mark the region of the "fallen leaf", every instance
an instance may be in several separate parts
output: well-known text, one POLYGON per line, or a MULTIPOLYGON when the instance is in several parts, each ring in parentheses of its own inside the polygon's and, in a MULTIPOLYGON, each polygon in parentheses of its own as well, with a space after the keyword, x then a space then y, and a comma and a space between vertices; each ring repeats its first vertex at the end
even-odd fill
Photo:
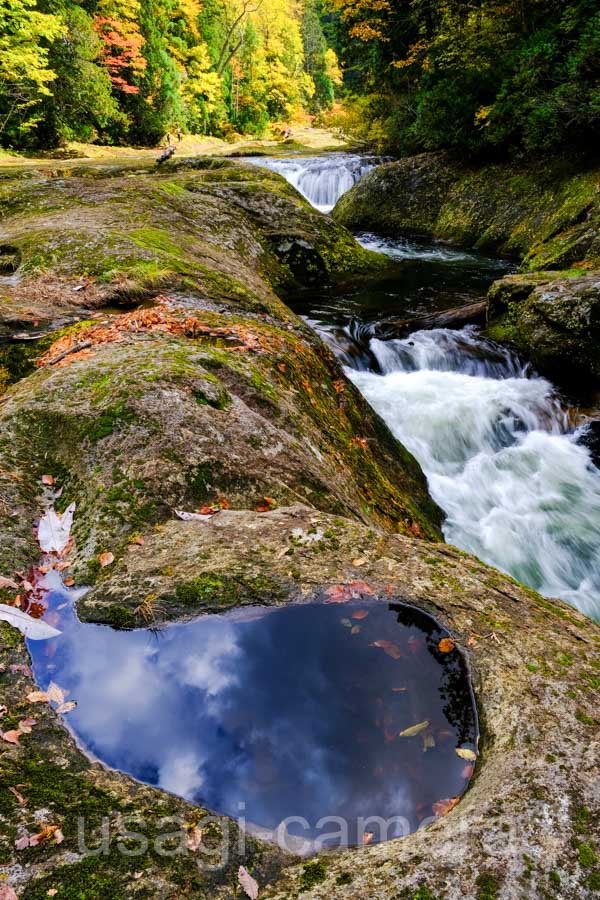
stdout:
POLYGON ((55 481, 54 477, 52 475, 46 474, 47 475, 43 475, 41 480, 44 485, 50 486, 54 485, 55 481))
POLYGON ((33 691, 28 694, 26 699, 31 703, 44 702, 48 702, 50 698, 46 692, 40 691, 33 691))
POLYGON ((110 565, 114 562, 114 556, 110 551, 105 551, 99 555, 98 560, 102 568, 106 567, 110 565))
POLYGON ((388 640, 379 640, 372 643, 371 646, 383 649, 386 654, 392 658, 397 660, 401 658, 402 653, 399 647, 394 643, 388 640))
POLYGON ((58 890, 54 888, 50 888, 46 893, 46 895, 51 897, 55 896, 58 892, 58 890))
POLYGON ((403 737, 410 737, 414 736, 418 734, 429 726, 429 720, 425 720, 417 724, 409 727, 400 732, 398 736, 403 737))
POLYGON ((56 712, 60 714, 65 714, 71 711, 76 708, 77 704, 75 701, 69 701, 59 705, 56 709, 56 712))
POLYGON ((364 595, 375 595, 375 590, 367 582, 358 580, 345 584, 341 584, 335 585, 327 589, 325 603, 344 603, 354 599, 359 599, 364 595))
POLYGON ((32 675, 31 667, 25 664, 11 664, 9 667, 9 671, 12 673, 20 673, 28 676, 32 675))
POLYGON ((367 831, 363 833, 363 844, 366 845, 371 844, 374 838, 374 833, 367 831))
POLYGON ((342 618, 341 620, 340 618, 340 622, 344 627, 351 628, 352 628, 352 623, 350 619, 346 618, 342 618))
POLYGON ((21 733, 19 730, 13 730, 2 733, 1 736, 4 741, 15 745, 19 745, 21 733))
POLYGON ((455 753, 462 759, 470 761, 476 761, 477 757, 476 753, 472 750, 468 748, 459 748, 461 747, 455 749, 455 753))
POLYGON ((259 887, 258 883, 248 872, 244 866, 240 866, 238 870, 238 881, 247 896, 252 900, 257 900, 259 891, 259 887))
POLYGON ((264 497, 262 501, 256 506, 256 511, 262 513, 269 512, 277 505, 275 499, 268 497, 264 497))
POLYGON ((63 581, 64 586, 69 587, 73 586, 75 582, 74 583, 74 578, 69 576, 69 577, 65 578, 63 581))
POLYGON ((447 637, 441 639, 438 644, 438 649, 443 653, 448 653, 455 649, 455 644, 453 640, 447 637))
POLYGON ((0 900, 18 900, 17 894, 11 886, 6 884, 0 884, 0 900))
POLYGON ((184 521, 199 520, 208 520, 214 515, 217 510, 213 510, 212 507, 202 507, 210 511, 203 513, 204 512, 196 513, 191 513, 179 510, 175 510, 175 514, 184 521))
POLYGON ((53 843, 58 844, 62 843, 64 839, 62 832, 58 825, 47 825, 37 834, 29 837, 29 846, 38 846, 38 845, 52 840, 53 843))
POLYGON ((4 576, 0 576, 0 589, 5 589, 5 588, 17 590, 19 589, 19 585, 14 581, 4 576))
POLYGON ((37 720, 32 718, 21 720, 19 722, 18 729, 21 734, 27 734, 31 733, 32 727, 37 724, 37 720))
POLYGON ((365 610, 359 610, 353 613, 352 612, 351 618, 355 619, 356 620, 361 620, 365 618, 369 615, 369 612, 365 610))
POLYGON ((351 634, 355 635, 361 632, 361 626, 357 625, 356 625, 351 628, 351 634))
POLYGON ((460 799, 459 797, 453 797, 455 798, 444 799, 432 804, 432 808, 434 815, 439 817, 444 816, 452 810, 458 803, 460 799))
POLYGON ((398 693, 403 693, 407 691, 407 687, 395 687, 391 689, 393 690, 391 691, 398 693))
POLYGON ((65 697, 65 692, 57 685, 53 682, 51 682, 46 692, 48 697, 49 701, 59 704, 63 704, 65 697))
POLYGON ((367 563, 367 559, 365 558, 356 558, 352 560, 352 565, 355 567, 361 567, 367 563))
POLYGON ((422 735, 423 749, 423 753, 427 752, 427 750, 435 748, 436 744, 434 736, 431 732, 426 732, 422 735))
POLYGON ((15 840, 15 848, 20 851, 26 849, 29 845, 30 835, 26 832, 15 840))
POLYGON ((0 619, 7 622, 15 627, 26 637, 32 640, 45 640, 49 638, 58 636, 61 632, 51 626, 47 623, 35 618, 20 610, 2 603, 0 603, 0 619))
POLYGON ((76 504, 72 503, 67 508, 62 515, 56 513, 53 507, 49 509, 40 521, 38 528, 38 541, 42 550, 49 553, 53 552, 62 553, 69 543, 70 535, 76 504))
POLYGON ((466 764, 462 769, 461 774, 464 779, 469 780, 473 773, 474 769, 474 765, 470 764, 466 764))
POLYGON ((1 718, 5 715, 7 711, 7 707, 4 705, 0 705, 0 718, 1 718))
POLYGON ((186 845, 189 850, 193 852, 197 851, 202 842, 203 831, 196 824, 188 828, 186 845))
POLYGON ((26 805, 26 801, 22 794, 14 787, 9 787, 8 789, 15 797, 19 805, 22 806, 26 805))

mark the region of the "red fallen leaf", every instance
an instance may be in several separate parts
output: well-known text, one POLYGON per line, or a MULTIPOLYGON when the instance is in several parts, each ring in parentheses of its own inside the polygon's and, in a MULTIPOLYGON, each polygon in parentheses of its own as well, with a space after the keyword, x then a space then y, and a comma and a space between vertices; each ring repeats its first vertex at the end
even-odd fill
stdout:
POLYGON ((438 649, 443 653, 448 653, 455 649, 455 644, 453 640, 447 637, 441 639, 438 644, 438 649))
POLYGON ((333 384, 334 388, 337 394, 341 394, 344 393, 345 389, 345 384, 343 380, 342 379, 338 379, 333 382, 333 384))
POLYGON ((365 618, 369 615, 369 612, 365 610, 359 610, 351 614, 351 618, 358 620, 361 620, 365 618))
POLYGON ((371 844, 374 838, 374 833, 367 831, 363 833, 363 844, 366 845, 371 844))
POLYGON ((459 802, 460 798, 455 796, 454 798, 444 799, 432 804, 432 808, 434 815, 439 817, 444 816, 452 810, 459 802))
POLYGON ((229 509, 230 507, 229 501, 225 498, 223 497, 218 499, 218 506, 222 509, 229 509))
POLYGON ((110 552, 106 551, 101 553, 98 559, 99 563, 102 568, 106 567, 114 562, 114 555, 110 552))
POLYGON ((375 590, 367 582, 357 580, 344 585, 340 584, 334 586, 325 591, 327 598, 324 603, 342 603, 347 602, 352 599, 359 599, 364 595, 375 595, 375 590))
POLYGON ((54 477, 51 475, 46 474, 42 476, 42 483, 45 485, 50 486, 54 485, 55 481, 54 477))
POLYGON ((74 585, 74 578, 69 576, 63 580, 63 584, 67 587, 70 587, 74 585))
POLYGON ((202 515, 209 515, 214 514, 218 509, 212 506, 204 506, 200 508, 199 513, 202 515))
POLYGON ((400 659, 402 655, 400 648, 394 643, 390 641, 386 640, 379 640, 374 642, 370 646, 377 647, 383 649, 386 654, 392 658, 396 660, 400 659))
POLYGON ((276 501, 272 498, 268 497, 264 497, 263 499, 256 508, 256 511, 260 513, 270 512, 276 505, 276 501))
POLYGON ((19 745, 21 733, 21 731, 17 730, 12 730, 7 732, 2 733, 1 736, 4 741, 15 745, 19 745))

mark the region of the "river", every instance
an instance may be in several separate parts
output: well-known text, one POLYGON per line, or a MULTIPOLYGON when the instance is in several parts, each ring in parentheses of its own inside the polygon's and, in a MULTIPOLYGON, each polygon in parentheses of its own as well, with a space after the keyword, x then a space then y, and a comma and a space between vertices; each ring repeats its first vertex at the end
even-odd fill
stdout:
MULTIPOLYGON (((373 325, 392 318, 408 318, 482 298, 492 281, 511 269, 509 264, 439 244, 387 239, 371 234, 358 234, 359 242, 399 262, 390 276, 340 292, 305 292, 293 305, 336 351, 352 380, 402 443, 414 453, 428 478, 431 494, 446 514, 444 532, 446 539, 548 596, 560 597, 591 617, 600 620, 600 473, 586 444, 586 430, 555 387, 509 350, 487 340, 473 327, 417 331, 404 338, 384 340, 373 335, 373 325)), ((376 161, 337 153, 328 157, 251 160, 281 173, 319 209, 328 210, 376 161)))

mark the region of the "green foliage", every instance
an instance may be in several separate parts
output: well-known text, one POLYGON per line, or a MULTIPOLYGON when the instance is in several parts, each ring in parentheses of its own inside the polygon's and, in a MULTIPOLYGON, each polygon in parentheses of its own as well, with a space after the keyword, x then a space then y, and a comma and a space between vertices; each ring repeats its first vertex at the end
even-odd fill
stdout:
POLYGON ((332 106, 335 84, 341 80, 336 57, 325 41, 315 0, 269 0, 269 4, 249 0, 115 0, 0 0, 0 145, 13 149, 50 148, 72 140, 111 143, 159 144, 168 132, 211 133, 226 137, 237 132, 263 134, 273 121, 288 121, 309 105, 314 111, 332 106))
POLYGON ((597 141, 600 134, 600 14, 596 0, 483 0, 472 4, 454 0, 439 4, 424 0, 328 0, 335 13, 338 44, 346 70, 346 91, 369 98, 368 119, 355 114, 362 136, 403 151, 447 149, 469 154, 507 152, 545 152, 597 141))

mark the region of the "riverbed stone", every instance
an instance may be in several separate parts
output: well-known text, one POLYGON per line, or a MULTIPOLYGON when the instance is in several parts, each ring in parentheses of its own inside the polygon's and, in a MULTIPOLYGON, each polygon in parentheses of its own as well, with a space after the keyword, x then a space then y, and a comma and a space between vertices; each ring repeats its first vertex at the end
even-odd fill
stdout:
POLYGON ((564 382, 566 373, 571 378, 585 377, 588 383, 600 381, 600 271, 596 270, 583 275, 576 273, 540 273, 509 276, 494 283, 488 295, 488 335, 496 339, 509 342, 530 359, 539 370, 564 382))

